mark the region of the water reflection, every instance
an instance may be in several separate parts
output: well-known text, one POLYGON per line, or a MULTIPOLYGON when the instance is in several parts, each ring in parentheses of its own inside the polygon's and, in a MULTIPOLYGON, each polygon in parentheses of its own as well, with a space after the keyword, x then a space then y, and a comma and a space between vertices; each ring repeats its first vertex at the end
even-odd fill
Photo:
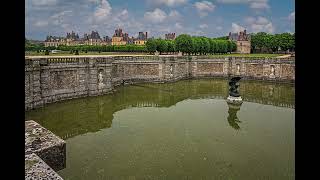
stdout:
POLYGON ((237 112, 240 110, 241 104, 235 104, 227 103, 229 108, 228 111, 228 115, 227 120, 230 126, 236 130, 240 130, 240 127, 238 123, 242 123, 241 122, 237 116, 237 112))
MULTIPOLYGON (((206 80, 186 80, 173 83, 157 84, 140 84, 128 86, 121 86, 117 88, 115 93, 103 96, 82 98, 51 104, 39 109, 27 112, 25 113, 26 120, 33 119, 59 136, 65 139, 89 132, 95 132, 105 128, 111 127, 114 113, 121 110, 134 107, 153 107, 164 108, 172 106, 183 100, 190 99, 225 99, 228 95, 228 85, 227 80, 221 79, 210 79, 206 80)), ((276 106, 280 106, 290 108, 294 108, 294 86, 287 84, 280 84, 260 82, 250 81, 241 81, 240 92, 244 101, 254 102, 262 104, 268 104, 276 106)), ((233 128, 239 129, 238 121, 236 114, 238 110, 229 107, 229 114, 228 121, 233 128)))

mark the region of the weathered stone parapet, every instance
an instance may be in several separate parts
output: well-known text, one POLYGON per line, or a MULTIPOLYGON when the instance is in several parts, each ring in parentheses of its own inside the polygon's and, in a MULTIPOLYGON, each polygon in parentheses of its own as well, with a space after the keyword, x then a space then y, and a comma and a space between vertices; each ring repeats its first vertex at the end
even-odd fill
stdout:
POLYGON ((295 62, 294 58, 255 58, 233 57, 224 57, 210 58, 207 56, 169 56, 73 56, 55 57, 51 56, 45 57, 26 57, 25 64, 25 110, 36 108, 48 103, 69 99, 87 96, 96 96, 112 92, 113 88, 121 84, 127 84, 141 82, 170 82, 188 78, 213 77, 217 77, 240 76, 244 79, 252 79, 276 81, 295 82, 295 62))
POLYGON ((43 161, 40 157, 33 153, 25 155, 25 180, 46 180, 50 179, 55 180, 63 180, 56 172, 43 161))
POLYGON ((28 155, 34 153, 37 155, 52 168, 56 171, 63 169, 66 165, 66 145, 65 141, 60 138, 34 121, 30 120, 29 121, 25 121, 25 154, 28 155))

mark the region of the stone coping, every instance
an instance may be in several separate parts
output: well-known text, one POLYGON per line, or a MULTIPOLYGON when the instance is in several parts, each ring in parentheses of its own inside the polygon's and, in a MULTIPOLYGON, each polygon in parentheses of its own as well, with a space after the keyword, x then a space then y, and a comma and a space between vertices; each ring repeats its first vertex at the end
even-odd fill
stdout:
POLYGON ((25 56, 25 59, 39 59, 46 58, 44 59, 51 58, 89 58, 108 57, 110 58, 115 57, 137 57, 156 58, 176 57, 181 58, 189 58, 187 57, 198 59, 224 59, 222 60, 231 59, 237 59, 235 60, 242 59, 267 59, 286 59, 295 60, 295 57, 287 56, 266 57, 243 56, 219 56, 215 57, 205 56, 189 56, 169 55, 161 55, 157 56, 153 55, 133 55, 120 54, 116 55, 62 55, 52 56, 48 55, 42 56, 25 56))
POLYGON ((50 179, 55 180, 63 180, 56 172, 43 161, 40 157, 33 153, 30 154, 26 155, 25 156, 25 180, 46 180, 50 179))
POLYGON ((147 57, 152 57, 155 55, 122 55, 118 54, 120 55, 63 55, 52 56, 48 55, 44 56, 25 56, 25 58, 35 59, 40 58, 76 58, 93 57, 110 57, 125 56, 140 57, 149 56, 147 57))
POLYGON ((25 121, 25 153, 26 155, 34 153, 36 154, 45 162, 52 168, 57 171, 62 169, 65 168, 66 160, 66 142, 48 130, 44 128, 39 124, 32 120, 28 120, 30 121, 25 121))

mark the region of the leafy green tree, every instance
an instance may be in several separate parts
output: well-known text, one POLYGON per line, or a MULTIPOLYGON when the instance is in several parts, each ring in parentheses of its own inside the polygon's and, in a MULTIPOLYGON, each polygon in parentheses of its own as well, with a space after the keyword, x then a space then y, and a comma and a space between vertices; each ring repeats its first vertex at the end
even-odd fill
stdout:
POLYGON ((263 48, 267 47, 267 43, 268 35, 266 32, 258 32, 257 34, 253 34, 251 37, 251 46, 254 51, 259 50, 260 52, 264 49, 263 48))
POLYGON ((182 52, 183 54, 186 53, 190 54, 192 51, 193 46, 192 45, 192 39, 190 35, 184 34, 182 34, 178 36, 175 40, 175 42, 177 50, 182 52))
POLYGON ((277 49, 281 46, 279 46, 280 34, 276 34, 274 35, 270 35, 269 40, 267 47, 270 49, 271 49, 272 52, 275 52, 279 50, 277 49))
POLYGON ((163 52, 167 52, 168 50, 168 45, 166 41, 167 40, 159 39, 158 39, 156 40, 157 44, 157 51, 159 51, 161 55, 163 52))
POLYGON ((191 52, 195 54, 196 56, 199 52, 200 55, 201 53, 202 42, 200 38, 201 37, 192 37, 192 48, 191 52))
POLYGON ((170 40, 168 40, 166 41, 168 46, 167 47, 167 51, 173 53, 175 52, 175 46, 174 41, 170 40))
POLYGON ((151 39, 147 41, 146 44, 147 51, 150 53, 154 53, 157 49, 157 44, 156 40, 152 39, 151 39))
POLYGON ((293 35, 289 33, 282 33, 281 35, 280 33, 279 40, 279 45, 282 51, 283 49, 283 51, 292 50, 294 48, 295 44, 295 39, 293 35))
POLYGON ((201 47, 202 53, 202 54, 206 54, 210 52, 210 43, 208 39, 209 38, 203 37, 201 38, 202 44, 202 49, 201 47))

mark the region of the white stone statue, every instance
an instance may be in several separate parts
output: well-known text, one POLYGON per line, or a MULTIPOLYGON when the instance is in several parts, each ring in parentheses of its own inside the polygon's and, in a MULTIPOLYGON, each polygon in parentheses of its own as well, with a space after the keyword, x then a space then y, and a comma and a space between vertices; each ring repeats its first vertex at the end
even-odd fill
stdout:
POLYGON ((241 65, 237 64, 237 74, 240 74, 240 66, 241 65))
POLYGON ((99 72, 98 77, 98 89, 102 89, 106 86, 105 85, 103 82, 103 77, 102 72, 99 72))
POLYGON ((98 77, 99 83, 103 83, 103 77, 102 72, 99 72, 99 76, 98 77))
POLYGON ((271 66, 271 74, 269 75, 274 76, 275 74, 275 70, 274 66, 271 66))

